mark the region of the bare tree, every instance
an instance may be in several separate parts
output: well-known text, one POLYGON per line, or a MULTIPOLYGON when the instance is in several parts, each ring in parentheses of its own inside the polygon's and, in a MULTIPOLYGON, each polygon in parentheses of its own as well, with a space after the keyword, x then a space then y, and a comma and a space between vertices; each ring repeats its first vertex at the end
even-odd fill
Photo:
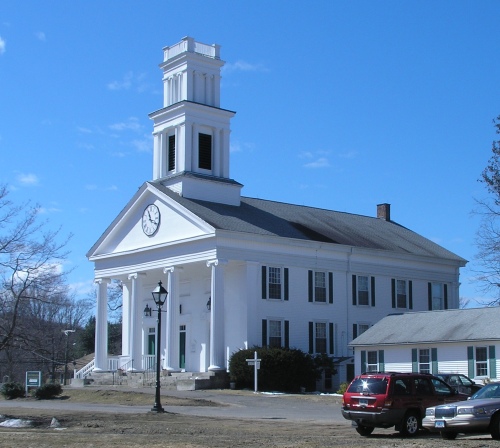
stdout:
POLYGON ((54 231, 48 230, 47 222, 39 219, 39 206, 28 203, 16 206, 8 198, 8 190, 4 184, 0 189, 0 352, 16 341, 24 340, 30 337, 21 321, 21 316, 25 317, 26 310, 36 302, 49 304, 54 303, 57 298, 68 294, 66 279, 67 274, 61 268, 63 262, 67 256, 66 246, 71 235, 59 242, 60 234, 60 229, 54 231))
MULTIPOLYGON (((481 174, 480 182, 484 183, 490 196, 489 198, 482 200, 477 200, 478 207, 476 213, 482 215, 482 220, 476 236, 476 241, 478 248, 478 252, 476 257, 479 267, 477 271, 477 279, 482 286, 485 292, 494 292, 496 297, 486 304, 490 306, 500 304, 500 189, 500 140, 495 140, 492 144, 492 154, 486 167, 481 174)), ((500 134, 500 114, 493 122, 496 134, 500 134)))

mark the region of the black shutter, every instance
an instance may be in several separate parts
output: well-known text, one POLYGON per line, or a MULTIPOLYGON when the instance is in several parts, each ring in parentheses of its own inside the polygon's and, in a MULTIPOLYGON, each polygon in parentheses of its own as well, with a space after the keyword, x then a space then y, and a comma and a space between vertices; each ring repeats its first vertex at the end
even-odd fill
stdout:
POLYGON ((314 271, 310 270, 308 272, 308 300, 309 302, 313 302, 313 272, 314 271))
POLYGON ((171 171, 175 169, 175 135, 173 135, 168 137, 168 171, 171 171))
POLYGON ((312 354, 314 353, 314 331, 313 322, 309 322, 309 353, 312 354))
POLYGON ((284 322, 284 346, 287 350, 289 347, 289 322, 290 321, 286 320, 284 322))
POLYGON ((358 328, 357 324, 353 324, 353 339, 357 338, 358 328))
POLYGON ((409 308, 410 310, 413 309, 413 303, 412 286, 412 281, 409 281, 409 308))
POLYGON ((287 301, 289 300, 289 270, 288 268, 284 268, 284 300, 287 301))
POLYGON ((352 275, 352 304, 355 305, 357 304, 357 300, 356 279, 356 275, 352 275))
POLYGON ((391 288, 392 304, 392 308, 396 308, 396 283, 395 279, 391 279, 391 288))
POLYGON ((212 136, 207 134, 200 133, 198 141, 199 141, 199 168, 203 169, 212 170, 212 136))
POLYGON ((448 291, 447 284, 444 284, 444 308, 445 310, 448 309, 448 291))
POLYGON ((267 297, 267 275, 267 268, 266 266, 262 266, 262 299, 266 299, 267 297))
POLYGON ((371 306, 375 307, 375 277, 371 277, 371 306))
POLYGON ((332 304, 333 304, 333 274, 334 273, 330 272, 328 274, 328 279, 329 285, 328 283, 329 297, 329 303, 332 304))
POLYGON ((262 319, 262 347, 266 347, 267 345, 267 321, 266 319, 262 319))
POLYGON ((429 281, 428 286, 428 310, 432 310, 432 285, 429 281))
POLYGON ((333 323, 329 323, 329 351, 330 355, 333 355, 334 353, 334 325, 333 323))

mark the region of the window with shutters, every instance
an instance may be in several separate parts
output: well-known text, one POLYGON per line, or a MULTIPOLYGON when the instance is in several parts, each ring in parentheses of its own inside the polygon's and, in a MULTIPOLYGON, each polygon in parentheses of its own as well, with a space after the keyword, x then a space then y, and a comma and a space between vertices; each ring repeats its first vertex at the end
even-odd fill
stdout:
POLYGON ((432 284, 431 282, 431 296, 432 310, 442 310, 444 309, 443 288, 443 284, 441 283, 437 283, 433 282, 432 284))
POLYGON ((368 351, 367 354, 367 371, 370 372, 376 372, 380 369, 378 367, 379 363, 378 356, 378 352, 376 351, 368 351))
POLYGON ((419 349, 418 356, 418 372, 421 373, 431 373, 431 358, 430 349, 419 349))
POLYGON ((476 357, 475 360, 475 372, 477 377, 488 377, 488 352, 487 347, 476 347, 475 352, 476 357))
POLYGON ((407 298, 408 294, 407 287, 407 281, 405 280, 396 280, 396 307, 399 308, 407 308, 407 298))
POLYGON ((168 161, 168 171, 172 171, 175 170, 175 135, 172 135, 168 137, 168 157, 167 155, 168 161))
POLYGON ((325 303, 333 303, 333 272, 316 271, 310 270, 308 272, 308 302, 325 303))
POLYGON ((369 280, 368 276, 358 276, 357 279, 357 304, 360 305, 369 305, 369 280))
POLYGON ((331 322, 319 321, 314 322, 310 320, 309 325, 309 354, 323 354, 334 355, 335 351, 335 324, 331 322))
POLYGON ((327 354, 327 324, 324 322, 315 322, 315 353, 322 353, 327 354))
POLYGON ((314 272, 314 301, 319 302, 326 302, 327 293, 326 272, 314 272))
POLYGON ((268 343, 269 347, 282 347, 282 322, 279 320, 269 320, 269 339, 268 343))
POLYGON ((199 133, 199 155, 198 159, 199 163, 199 168, 201 169, 212 170, 212 136, 207 134, 199 133))
POLYGON ((288 268, 286 268, 275 266, 262 266, 262 299, 288 300, 288 268))

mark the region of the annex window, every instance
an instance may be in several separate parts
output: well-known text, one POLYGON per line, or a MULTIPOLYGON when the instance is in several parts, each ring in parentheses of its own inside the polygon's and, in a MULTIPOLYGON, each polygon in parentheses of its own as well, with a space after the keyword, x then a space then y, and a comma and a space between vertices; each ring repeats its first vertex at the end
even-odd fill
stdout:
POLYGON ((447 290, 448 292, 447 284, 436 282, 429 282, 428 287, 428 306, 429 310, 441 310, 448 309, 448 303, 447 290))
POLYGON ((368 306, 375 306, 375 277, 371 277, 362 275, 352 275, 352 299, 353 305, 368 306))
POLYGON ((477 377, 484 377, 488 376, 488 360, 487 347, 476 347, 476 351, 475 370, 477 377))
POLYGON ((418 354, 419 358, 418 363, 418 371, 421 373, 431 373, 431 364, 430 349, 420 349, 418 354))
POLYGON ((288 268, 272 266, 262 266, 262 298, 265 299, 288 300, 288 268))
POLYGON ((199 164, 200 169, 212 170, 212 136, 207 134, 200 133, 198 141, 199 145, 199 158, 198 156, 199 164))
POLYGON ((334 355, 334 324, 326 322, 309 322, 309 354, 327 354, 334 355))
POLYGON ((262 319, 262 345, 272 347, 280 347, 289 348, 289 321, 285 320, 275 319, 262 319))
POLYGON ((167 156, 168 160, 168 171, 171 171, 175 170, 175 135, 172 135, 168 137, 168 152, 167 156))
POLYGON ((308 298, 309 302, 326 303, 333 303, 333 273, 329 272, 329 273, 322 271, 316 271, 308 270, 308 298))
POLYGON ((370 372, 381 371, 381 372, 385 370, 384 355, 384 350, 372 351, 366 351, 362 350, 360 354, 361 358, 361 372, 370 372))
POLYGON ((399 279, 391 279, 392 304, 392 308, 413 309, 412 286, 412 281, 403 280, 399 279))

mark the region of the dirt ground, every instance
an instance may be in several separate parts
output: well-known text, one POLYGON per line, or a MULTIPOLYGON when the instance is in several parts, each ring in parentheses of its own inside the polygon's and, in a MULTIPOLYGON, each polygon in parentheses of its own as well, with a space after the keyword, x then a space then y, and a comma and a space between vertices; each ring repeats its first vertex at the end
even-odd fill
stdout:
MULTIPOLYGON (((419 437, 411 439, 402 438, 393 430, 376 430, 372 436, 366 438, 358 435, 348 424, 300 424, 278 420, 248 420, 195 417, 169 413, 161 414, 150 413, 118 414, 27 409, 13 408, 2 408, 3 416, 28 419, 35 421, 35 428, 0 428, 0 444, 1 448, 92 447, 118 447, 122 448, 146 446, 150 448, 161 447, 189 448, 208 447, 305 447, 309 448, 342 447, 382 448, 391 447, 479 447, 483 448, 500 447, 500 442, 492 440, 490 436, 461 436, 455 441, 441 440, 439 436, 423 432, 419 437), (51 421, 54 417, 60 422, 61 429, 49 428, 51 421)), ((110 390, 65 390, 61 399, 75 402, 140 405, 151 405, 151 395, 110 390)), ((191 406, 218 406, 218 404, 203 400, 194 400, 162 396, 162 405, 191 406)))

